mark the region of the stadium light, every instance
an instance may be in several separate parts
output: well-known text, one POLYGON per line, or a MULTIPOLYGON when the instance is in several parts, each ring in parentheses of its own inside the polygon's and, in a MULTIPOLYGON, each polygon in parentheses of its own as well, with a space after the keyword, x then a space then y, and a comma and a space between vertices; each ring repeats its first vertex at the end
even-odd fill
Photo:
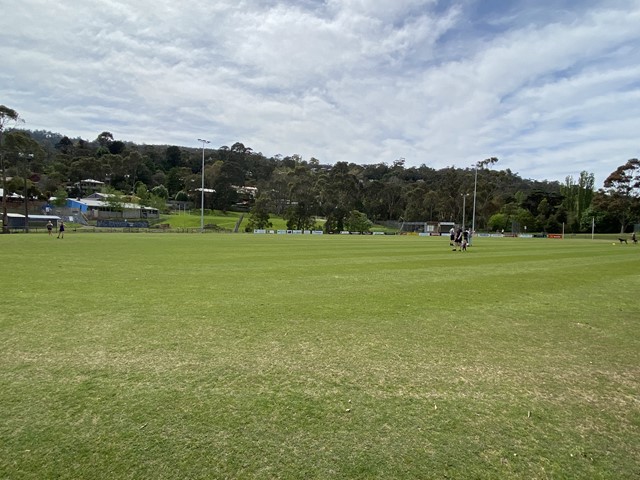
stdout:
POLYGON ((205 145, 210 143, 210 141, 203 139, 198 139, 199 142, 202 142, 202 162, 201 185, 201 232, 204 232, 204 177, 205 171, 204 173, 205 159, 205 145))
POLYGON ((462 228, 464 231, 465 227, 465 217, 466 201, 466 197, 470 194, 466 193, 461 194, 462 198, 463 196, 463 201, 462 224, 462 228))
POLYGON ((472 221, 471 235, 469 239, 469 243, 471 246, 471 240, 475 235, 475 226, 476 208, 477 186, 477 180, 478 166, 479 162, 477 162, 475 166, 474 188, 473 197, 472 221))
POLYGON ((34 157, 33 153, 28 154, 18 153, 18 157, 24 160, 23 168, 24 170, 24 206, 25 210, 24 231, 25 233, 29 233, 29 218, 28 199, 27 178, 28 164, 34 157))

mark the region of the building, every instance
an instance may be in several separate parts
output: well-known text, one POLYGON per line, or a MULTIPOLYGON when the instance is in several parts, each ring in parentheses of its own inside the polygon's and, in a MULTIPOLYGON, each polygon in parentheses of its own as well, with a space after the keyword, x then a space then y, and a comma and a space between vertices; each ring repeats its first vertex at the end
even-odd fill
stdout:
POLYGON ((428 221, 426 222, 402 222, 400 229, 401 232, 428 233, 432 235, 436 235, 444 233, 448 234, 450 229, 455 226, 453 222, 448 222, 428 221))
POLYGON ((72 188, 80 191, 82 195, 86 195, 100 191, 104 187, 105 183, 103 182, 91 179, 87 179, 74 183, 72 188))
MULTIPOLYGON (((23 196, 16 193, 7 193, 7 197, 6 195, 7 200, 21 200, 21 202, 24 198, 23 196)), ((4 194, 4 189, 0 188, 0 199, 4 194)))
MULTIPOLYGON (((28 221, 29 229, 39 229, 37 228, 46 229, 47 222, 51 221, 54 226, 54 230, 58 228, 58 222, 62 219, 58 216, 50 215, 34 215, 28 214, 28 221)), ((17 213, 7 213, 7 225, 10 230, 25 230, 25 216, 17 213)))
POLYGON ((129 219, 150 219, 159 218, 159 210, 154 208, 143 206, 138 204, 125 202, 119 203, 119 209, 114 209, 114 204, 108 200, 114 195, 96 192, 82 199, 67 199, 66 207, 72 210, 83 214, 88 220, 97 219, 112 219, 116 218, 129 219))

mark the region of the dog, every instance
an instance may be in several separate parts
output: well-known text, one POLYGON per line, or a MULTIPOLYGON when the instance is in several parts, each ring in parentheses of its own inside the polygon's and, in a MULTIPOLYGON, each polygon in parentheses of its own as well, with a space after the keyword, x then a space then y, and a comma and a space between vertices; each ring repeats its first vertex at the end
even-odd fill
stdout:
POLYGON ((618 238, 618 239, 621 245, 623 243, 628 244, 627 240, 624 238, 618 238))

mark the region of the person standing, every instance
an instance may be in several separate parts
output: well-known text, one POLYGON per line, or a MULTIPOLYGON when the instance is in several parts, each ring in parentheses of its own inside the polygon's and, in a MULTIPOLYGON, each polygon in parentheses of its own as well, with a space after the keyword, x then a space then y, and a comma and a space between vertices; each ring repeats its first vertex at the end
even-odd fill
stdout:
POLYGON ((46 226, 46 227, 48 231, 48 235, 51 236, 52 236, 53 224, 51 221, 52 220, 49 220, 46 226))
POLYGON ((450 236, 450 246, 452 246, 454 245, 455 237, 455 231, 454 227, 452 227, 449 232, 450 236))
POLYGON ((462 228, 459 228, 456 233, 455 236, 455 245, 453 250, 455 251, 458 247, 460 250, 462 246, 463 236, 463 232, 462 228))
POLYGON ((64 238, 64 234, 65 228, 64 221, 61 220, 59 228, 59 230, 57 238, 64 238))

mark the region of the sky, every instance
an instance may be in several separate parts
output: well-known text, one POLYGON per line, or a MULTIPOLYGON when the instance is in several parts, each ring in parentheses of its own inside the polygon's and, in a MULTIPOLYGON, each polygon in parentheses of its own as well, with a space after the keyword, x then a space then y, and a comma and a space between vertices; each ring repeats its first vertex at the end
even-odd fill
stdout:
POLYGON ((46 130, 92 141, 103 131, 111 132, 116 140, 199 148, 203 137, 215 148, 239 142, 267 156, 296 154, 328 165, 341 161, 359 164, 391 163, 402 158, 407 166, 472 168, 478 161, 495 156, 500 162, 491 168, 508 169, 526 179, 565 181, 567 175, 577 179, 583 170, 595 175, 596 189, 619 166, 640 155, 640 0, 180 0, 20 0, 0 0, 0 103, 18 111, 30 130, 46 130))

